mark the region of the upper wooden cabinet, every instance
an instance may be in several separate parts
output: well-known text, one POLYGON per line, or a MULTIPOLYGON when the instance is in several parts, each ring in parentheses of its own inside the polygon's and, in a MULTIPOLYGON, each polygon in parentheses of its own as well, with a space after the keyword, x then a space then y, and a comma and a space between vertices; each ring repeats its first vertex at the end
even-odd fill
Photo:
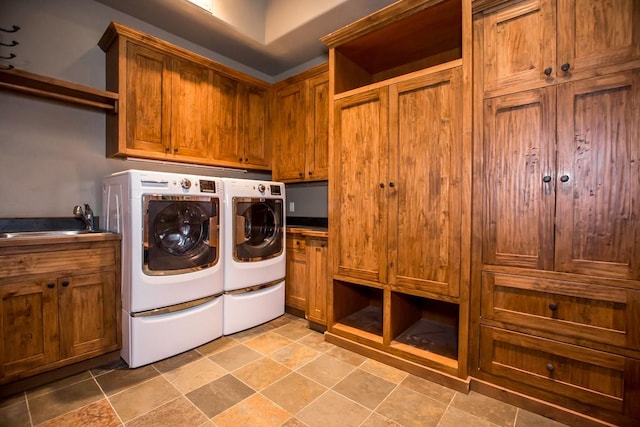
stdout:
POLYGON ((259 169, 269 168, 270 162, 270 146, 266 138, 267 124, 268 90, 247 84, 222 75, 217 75, 214 79, 217 118, 214 123, 218 130, 216 134, 217 140, 212 143, 213 157, 219 164, 238 165, 259 169))
POLYGON ((136 157, 212 165, 270 170, 271 153, 266 132, 268 102, 270 85, 156 38, 112 22, 98 44, 107 54, 107 88, 119 92, 119 113, 107 116, 107 156, 136 157))
POLYGON ((329 98, 328 64, 323 64, 275 85, 273 108, 273 126, 274 154, 273 179, 285 182, 295 182, 327 180, 328 176, 329 98))
POLYGON ((613 6, 609 0, 595 0, 584 2, 573 0, 527 0, 518 2, 510 2, 484 10, 483 32, 479 34, 484 67, 484 91, 488 95, 501 89, 513 90, 514 86, 523 87, 538 87, 570 79, 587 77, 629 67, 630 62, 640 60, 640 30, 637 24, 640 20, 640 4, 635 0, 617 0, 613 6))

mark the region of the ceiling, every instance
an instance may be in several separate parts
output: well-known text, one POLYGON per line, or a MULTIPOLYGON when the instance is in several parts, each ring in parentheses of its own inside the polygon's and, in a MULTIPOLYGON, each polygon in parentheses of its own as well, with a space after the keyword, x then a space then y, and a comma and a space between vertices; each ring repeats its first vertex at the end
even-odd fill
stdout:
POLYGON ((276 76, 326 55, 328 48, 318 39, 348 24, 372 13, 396 1, 394 0, 197 0, 211 2, 211 13, 185 0, 96 0, 101 3, 132 16, 270 76, 276 76))

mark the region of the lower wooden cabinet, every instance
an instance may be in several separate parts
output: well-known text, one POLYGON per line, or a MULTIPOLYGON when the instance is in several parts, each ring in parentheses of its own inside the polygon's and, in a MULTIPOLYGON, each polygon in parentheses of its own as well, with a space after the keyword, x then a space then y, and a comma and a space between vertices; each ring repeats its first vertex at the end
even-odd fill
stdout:
POLYGON ((30 246, 0 247, 0 343, 0 385, 114 351, 121 347, 120 306, 120 241, 118 235, 111 235, 109 241, 86 241, 61 244, 41 244, 30 246))
POLYGON ((327 320, 328 252, 328 242, 326 237, 310 236, 303 233, 287 233, 287 275, 285 285, 285 305, 305 312, 305 316, 309 321, 326 327, 327 320))

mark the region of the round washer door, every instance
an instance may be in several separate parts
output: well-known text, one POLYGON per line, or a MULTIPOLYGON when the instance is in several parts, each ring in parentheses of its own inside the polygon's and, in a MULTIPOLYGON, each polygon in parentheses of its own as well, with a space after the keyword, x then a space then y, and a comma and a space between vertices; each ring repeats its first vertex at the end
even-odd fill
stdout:
POLYGON ((239 261, 253 261, 267 259, 280 255, 283 251, 282 232, 282 201, 275 199, 236 199, 234 204, 235 218, 235 243, 234 258, 239 261))

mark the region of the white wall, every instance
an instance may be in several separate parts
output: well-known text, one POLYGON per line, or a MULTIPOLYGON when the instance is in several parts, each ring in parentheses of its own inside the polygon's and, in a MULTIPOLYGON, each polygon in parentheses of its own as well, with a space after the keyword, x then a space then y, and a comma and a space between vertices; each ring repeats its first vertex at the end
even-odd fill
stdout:
MULTIPOLYGON (((70 217, 74 204, 89 203, 97 213, 101 211, 101 182, 103 177, 113 172, 133 168, 187 173, 214 176, 239 176, 245 178, 270 179, 270 174, 254 173, 222 172, 218 170, 107 159, 105 155, 105 113, 0 89, 0 217, 70 217)), ((105 88, 105 55, 96 44, 112 19, 233 67, 233 60, 226 61, 218 55, 92 0, 0 0, 0 27, 20 26, 22 30, 13 34, 0 33, 0 42, 8 43, 15 38, 20 44, 14 48, 0 47, 0 55, 16 54, 18 58, 1 64, 13 63, 19 69, 101 89, 105 88)))

